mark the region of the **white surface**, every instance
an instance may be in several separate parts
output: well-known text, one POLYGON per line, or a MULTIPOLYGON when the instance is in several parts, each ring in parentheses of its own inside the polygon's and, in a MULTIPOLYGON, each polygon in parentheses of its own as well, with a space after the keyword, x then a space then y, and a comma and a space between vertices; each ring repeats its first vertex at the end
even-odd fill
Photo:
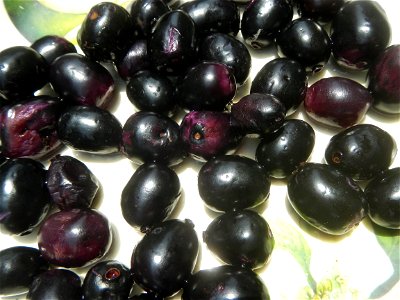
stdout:
MULTIPOLYGON (((270 196, 267 204, 258 209, 268 222, 276 239, 280 238, 279 234, 288 223, 303 234, 311 248, 311 271, 317 283, 338 274, 345 279, 348 289, 347 295, 329 299, 365 299, 376 286, 390 276, 392 271, 390 263, 372 233, 369 226, 364 222, 350 234, 338 240, 328 240, 303 230, 289 213, 287 209, 285 180, 273 180, 270 196), (358 297, 354 298, 351 293, 358 289, 358 297)), ((94 207, 106 214, 112 224, 115 236, 113 247, 107 258, 119 260, 129 266, 133 248, 143 235, 128 225, 122 217, 120 206, 120 195, 123 188, 137 167, 122 156, 104 157, 78 153, 67 149, 64 154, 72 155, 83 161, 98 178, 102 185, 102 193, 94 207)), ((202 247, 197 268, 202 269, 216 266, 221 264, 202 243, 201 235, 216 214, 205 208, 197 190, 197 173, 202 164, 190 159, 175 168, 181 181, 183 196, 172 216, 182 219, 188 218, 193 221, 202 247)), ((274 251, 269 264, 257 272, 263 279, 269 290, 272 299, 298 299, 298 292, 307 284, 305 274, 293 257, 284 249, 278 247, 274 251)), ((0 8, 2 35, 0 42, 0 50, 15 45, 30 45, 5 17, 3 4, 1 1, 0 8)), ((380 0, 379 2, 385 10, 392 25, 392 44, 400 44, 400 2, 395 0, 380 0)), ((330 138, 337 130, 322 128, 306 118, 316 131, 316 146, 309 161, 322 163, 324 150, 330 138)), ((374 113, 368 113, 363 123, 375 124, 392 134, 400 148, 399 129, 399 118, 385 118, 374 113)), ((37 247, 35 232, 27 236, 15 237, 0 233, 0 249, 18 245, 26 245, 37 247)), ((136 110, 127 98, 125 92, 121 90, 115 114, 122 124, 136 110)), ((265 63, 272 59, 271 52, 252 52, 253 56, 252 78, 265 63)), ((241 146, 238 153, 254 158, 256 140, 247 138, 241 146)), ((383 299, 400 299, 400 284, 398 283, 383 299)), ((236 100, 248 93, 248 84, 238 90, 236 100)), ((400 167, 400 155, 397 155, 391 167, 400 167)), ((305 117, 301 107, 295 117, 301 118, 305 117)), ((327 71, 321 76, 328 77, 336 73, 327 71)), ((75 270, 84 276, 84 270, 75 270)), ((70 4, 80 5, 76 0, 70 4)), ((173 299, 179 299, 178 295, 173 299)))

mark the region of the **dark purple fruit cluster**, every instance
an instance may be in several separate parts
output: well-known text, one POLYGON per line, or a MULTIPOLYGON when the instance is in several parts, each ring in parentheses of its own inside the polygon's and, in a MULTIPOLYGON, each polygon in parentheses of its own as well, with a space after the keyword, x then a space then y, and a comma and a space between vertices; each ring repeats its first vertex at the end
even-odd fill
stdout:
POLYGON ((263 299, 270 299, 267 288, 255 270, 268 264, 275 245, 274 234, 261 212, 269 196, 273 179, 287 183, 288 200, 296 213, 308 224, 329 235, 344 235, 351 231, 367 216, 381 227, 400 229, 399 168, 390 168, 397 151, 396 140, 387 132, 373 124, 360 124, 371 107, 384 115, 398 115, 400 103, 400 45, 389 46, 391 30, 384 11, 375 1, 253 0, 245 8, 238 5, 248 1, 198 0, 171 5, 166 0, 136 0, 128 10, 109 1, 94 5, 84 19, 77 36, 80 53, 67 39, 52 35, 40 38, 29 47, 17 46, 0 51, 0 229, 7 234, 22 235, 37 231, 38 248, 13 247, 0 251, 0 295, 14 295, 27 292, 28 299, 165 299, 182 291, 182 299, 263 299), (90 157, 116 156, 133 162, 135 171, 118 195, 123 220, 142 233, 141 239, 133 248, 129 266, 108 257, 117 228, 112 228, 112 221, 93 206, 102 184, 84 162, 72 156, 59 154, 64 146, 76 154, 83 152, 90 157), (195 159, 199 165, 197 188, 204 205, 218 214, 202 234, 203 242, 225 265, 206 270, 195 270, 201 245, 192 220, 178 220, 173 214, 183 195, 178 169, 189 159, 195 159), (334 132, 325 152, 325 163, 309 162, 317 138, 313 126, 321 123, 334 132), (344 77, 316 78, 329 64, 329 59, 341 68, 360 71, 368 69, 368 85, 344 77), (119 85, 126 87, 126 99, 134 105, 128 118, 121 120, 114 114, 119 85), (251 79, 252 57, 261 47, 273 51, 277 57, 267 62, 251 79), (247 157, 234 152, 250 139, 257 145, 247 157), (83 281, 71 268, 89 267, 83 281), (309 122, 297 118, 301 109, 309 122), (300 17, 294 20, 296 6, 300 17), (358 181, 367 183, 364 191, 358 181))

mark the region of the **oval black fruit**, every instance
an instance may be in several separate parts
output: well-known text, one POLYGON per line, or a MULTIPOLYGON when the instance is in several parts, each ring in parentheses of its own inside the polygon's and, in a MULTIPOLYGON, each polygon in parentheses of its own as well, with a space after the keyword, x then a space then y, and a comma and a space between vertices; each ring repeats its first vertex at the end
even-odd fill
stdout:
POLYGON ((102 2, 92 7, 82 23, 77 36, 77 40, 80 47, 87 57, 95 61, 113 61, 118 57, 125 54, 133 42, 135 37, 133 33, 133 21, 130 15, 126 9, 114 3, 108 2, 102 2))
POLYGON ((261 165, 255 161, 246 157, 235 155, 222 155, 210 160, 201 167, 198 176, 198 187, 201 198, 210 209, 217 211, 231 211, 253 207, 262 203, 268 198, 271 183, 267 174, 261 165))
POLYGON ((122 126, 116 117, 108 111, 94 106, 73 106, 63 112, 58 122, 58 136, 65 144, 74 149, 80 151, 104 154, 118 152, 122 135, 122 126))
POLYGON ((133 285, 133 277, 129 268, 118 261, 114 260, 107 260, 95 264, 95 265, 88 270, 85 277, 82 285, 84 297, 85 299, 98 300, 107 299, 120 300, 124 300, 128 298, 131 289, 133 285))
POLYGON ((184 288, 182 296, 182 300, 199 300, 210 299, 227 300, 232 299, 232 295, 234 295, 235 299, 256 299, 269 300, 270 298, 268 291, 262 280, 256 273, 249 269, 236 266, 223 265, 209 269, 201 270, 192 275, 184 288))
POLYGON ((165 220, 171 213, 175 207, 181 195, 181 189, 179 177, 173 170, 166 166, 160 164, 150 163, 145 163, 137 169, 123 189, 121 197, 121 208, 124 219, 132 226, 139 227, 144 231, 156 224, 165 220))
POLYGON ((384 171, 371 180, 367 185, 364 191, 368 205, 368 214, 373 222, 383 227, 394 229, 400 229, 400 168, 398 167, 384 171))
POLYGON ((6 233, 18 235, 24 235, 30 233, 45 217, 50 207, 50 196, 46 186, 46 172, 43 165, 39 162, 26 158, 19 158, 15 159, 10 159, 0 166, 0 228, 6 233))
POLYGON ((166 116, 153 112, 139 111, 129 117, 123 127, 121 152, 128 158, 134 162, 140 164, 146 162, 154 162, 169 165, 175 165, 181 163, 186 156, 186 151, 183 145, 183 142, 180 137, 179 126, 174 120, 166 116))
POLYGON ((133 252, 131 262, 131 269, 133 273, 135 283, 139 285, 145 290, 156 294, 162 297, 167 297, 172 295, 179 291, 184 285, 186 281, 190 276, 194 268, 196 262, 199 249, 199 243, 196 233, 193 228, 193 223, 188 220, 183 221, 179 220, 167 220, 155 226, 148 232, 136 246, 133 252))
POLYGON ((366 208, 365 195, 361 189, 351 178, 346 176, 334 167, 329 165, 313 163, 306 163, 299 167, 293 175, 289 179, 287 187, 288 191, 288 199, 295 211, 308 223, 318 229, 326 233, 333 235, 342 235, 354 229, 362 220, 366 214, 366 208))
POLYGON ((269 259, 275 244, 273 235, 268 224, 262 216, 255 212, 250 210, 238 210, 240 211, 227 212, 214 219, 203 233, 203 239, 209 249, 219 257, 223 261, 228 264, 245 267, 253 269, 261 267, 266 264, 269 259))
POLYGON ((290 175, 302 163, 307 161, 313 150, 315 142, 315 133, 312 127, 305 121, 297 119, 288 119, 279 130, 263 137, 256 149, 256 159, 260 164, 264 166, 266 173, 275 178, 284 178, 290 175))
POLYGON ((192 65, 195 60, 196 48, 196 30, 194 22, 189 15, 181 10, 174 11, 168 12, 161 16, 154 26, 152 34, 149 38, 148 47, 148 51, 151 63, 157 70, 169 74, 183 74, 190 65, 192 65))
POLYGON ((372 62, 389 44, 391 36, 391 29, 385 12, 377 1, 358 0, 360 1, 347 1, 338 12, 333 19, 331 27, 332 50, 333 56, 340 65, 350 68, 359 70, 366 69, 370 66, 372 62))
POLYGON ((297 61, 286 58, 277 58, 267 62, 256 75, 252 83, 250 93, 258 93, 271 94, 284 104, 287 114, 293 113, 304 99, 306 95, 308 80, 305 68, 297 61))
POLYGON ((32 300, 41 300, 45 299, 60 300, 66 299, 75 300, 81 300, 83 296, 80 276, 74 272, 70 270, 64 269, 51 269, 53 270, 48 270, 36 276, 33 281, 30 287, 27 295, 27 299, 32 300))
POLYGON ((369 124, 358 124, 342 131, 332 137, 329 142, 325 151, 325 159, 327 163, 335 167, 348 176, 358 180, 364 180, 371 179, 383 171, 388 169, 396 154, 397 148, 395 141, 390 134, 375 125, 369 124))
POLYGON ((119 75, 123 80, 127 81, 134 75, 138 72, 144 70, 149 69, 151 66, 150 60, 148 55, 147 46, 147 40, 138 40, 132 44, 132 45, 123 57, 119 58, 115 63, 119 75))
POLYGON ((292 2, 296 3, 299 15, 304 18, 309 18, 319 22, 320 23, 326 23, 331 21, 342 6, 346 0, 295 0, 292 2))
POLYGON ((0 251, 0 295, 14 295, 23 293, 28 291, 29 287, 36 276, 45 271, 49 268, 48 263, 42 258, 38 249, 30 247, 20 246, 16 246, 7 248, 0 251))
POLYGON ((241 31, 245 42, 255 49, 264 48, 273 43, 280 31, 292 20, 293 14, 293 9, 288 0, 253 0, 245 8, 241 21, 241 31))
POLYGON ((76 53, 77 51, 74 45, 68 40, 63 37, 55 35, 46 35, 36 40, 32 43, 31 48, 35 49, 46 61, 49 65, 57 58, 62 55, 69 53, 76 53))
POLYGON ((236 81, 237 85, 243 85, 249 76, 252 62, 250 53, 246 46, 239 40, 227 34, 219 33, 215 33, 209 35, 203 39, 199 48, 199 53, 201 60, 222 63, 226 65, 231 69, 236 81))
POLYGON ((378 111, 387 114, 400 114, 400 45, 393 45, 385 49, 385 50, 374 62, 371 66, 368 73, 368 81, 369 79, 368 90, 371 92, 374 99, 372 107, 378 111))

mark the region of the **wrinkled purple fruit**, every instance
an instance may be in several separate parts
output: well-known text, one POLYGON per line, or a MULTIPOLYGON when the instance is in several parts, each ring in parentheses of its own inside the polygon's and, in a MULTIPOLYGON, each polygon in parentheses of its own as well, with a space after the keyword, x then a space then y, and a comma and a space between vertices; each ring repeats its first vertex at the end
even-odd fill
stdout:
POLYGON ((12 158, 23 157, 40 158, 50 153, 61 145, 56 131, 58 116, 60 115, 62 107, 59 99, 54 97, 44 96, 38 96, 14 105, 5 107, 0 112, 0 131, 1 151, 4 156, 12 158))
POLYGON ((242 140, 244 134, 241 128, 229 113, 209 111, 192 111, 185 115, 180 126, 181 137, 186 148, 193 158, 203 161, 208 160, 218 155, 225 154, 234 150, 242 140))
POLYGON ((87 209, 72 209, 56 212, 48 217, 41 226, 38 235, 38 246, 42 256, 49 262, 54 265, 69 268, 86 266, 96 262, 104 256, 110 248, 112 240, 112 234, 109 222, 105 216, 95 210, 87 209))
POLYGON ((172 119, 166 116, 152 112, 139 111, 128 118, 123 127, 121 151, 126 157, 136 163, 141 164, 145 162, 154 162, 169 165, 175 165, 181 163, 187 155, 184 145, 179 133, 179 125, 172 119))
POLYGON ((354 80, 340 77, 331 77, 319 80, 309 87, 304 102, 304 106, 307 114, 312 118, 324 124, 332 126, 345 128, 359 123, 364 117, 367 111, 373 102, 373 98, 366 88, 354 80))
POLYGON ((184 78, 177 87, 176 96, 181 106, 186 109, 191 110, 209 110, 222 111, 235 95, 236 91, 236 81, 230 69, 224 64, 212 62, 202 62, 190 69, 184 78))
POLYGON ((252 93, 242 98, 236 103, 231 106, 231 114, 243 128, 247 134, 252 134, 265 135, 274 132, 282 126, 285 120, 286 110, 284 105, 275 97, 268 94, 252 93))
POLYGON ((91 60, 85 56, 75 53, 70 53, 61 56, 53 62, 50 68, 49 76, 50 82, 55 91, 61 98, 74 105, 83 105, 90 106, 107 107, 113 99, 114 93, 114 81, 108 70, 100 64, 91 60))
POLYGON ((368 89, 371 92, 374 99, 372 107, 378 111, 387 114, 400 114, 400 45, 392 45, 385 50, 371 66, 369 70, 368 77, 369 82, 368 89))
POLYGON ((95 176, 88 168, 85 164, 77 159, 70 156, 64 156, 58 155, 52 159, 47 172, 47 186, 52 199, 59 209, 82 208, 89 208, 99 188, 99 181, 95 176))

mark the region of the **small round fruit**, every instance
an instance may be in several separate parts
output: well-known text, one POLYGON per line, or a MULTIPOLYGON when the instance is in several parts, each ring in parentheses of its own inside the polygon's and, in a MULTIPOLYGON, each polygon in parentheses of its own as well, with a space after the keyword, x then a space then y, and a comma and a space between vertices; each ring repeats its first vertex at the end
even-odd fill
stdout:
POLYGON ((360 223, 367 213, 365 196, 362 190, 353 180, 342 173, 334 167, 329 165, 313 163, 305 163, 299 167, 289 179, 287 187, 288 191, 288 199, 295 211, 308 223, 323 232, 333 235, 342 235, 348 233, 360 223))
POLYGON ((69 268, 86 266, 96 262, 104 256, 110 248, 112 240, 112 234, 110 225, 106 217, 97 211, 89 209, 71 209, 57 212, 49 216, 42 224, 38 234, 38 244, 41 255, 53 265, 69 268))
POLYGON ((198 187, 201 198, 210 209, 217 211, 231 211, 253 207, 262 203, 268 198, 271 184, 268 175, 260 164, 249 158, 237 155, 222 155, 212 159, 203 165, 198 174, 198 187))
POLYGON ((385 49, 385 50, 370 67, 368 74, 368 78, 369 82, 368 89, 371 92, 374 99, 372 105, 373 108, 380 112, 387 114, 400 114, 400 44, 396 45, 393 45, 385 49))
POLYGON ((99 262, 89 269, 84 279, 82 287, 83 289, 84 298, 93 300, 112 299, 118 300, 127 299, 133 284, 133 278, 131 270, 126 266, 118 261, 114 260, 107 260, 105 261, 99 262))
POLYGON ((137 169, 123 189, 121 197, 121 208, 124 219, 132 226, 141 228, 142 231, 145 231, 152 226, 165 220, 171 213, 175 207, 181 195, 181 187, 178 175, 171 169, 164 165, 152 163, 145 163, 137 169))
POLYGON ((63 37, 55 35, 46 35, 36 40, 32 43, 31 48, 35 49, 46 61, 49 65, 57 58, 62 55, 69 53, 76 53, 77 51, 74 45, 69 41, 63 37))
POLYGON ((191 276, 187 284, 183 289, 182 300, 197 300, 212 299, 227 300, 232 299, 232 295, 235 295, 235 299, 258 299, 269 300, 270 298, 268 291, 261 278, 254 272, 250 269, 236 266, 223 265, 216 267, 198 271, 191 276))
POLYGON ((368 212, 369 216, 374 223, 386 228, 396 229, 400 229, 400 168, 398 167, 384 171, 371 180, 367 185, 364 191, 368 204, 369 209, 368 212))
POLYGON ((147 49, 147 40, 138 40, 132 44, 132 45, 125 55, 119 58, 115 63, 119 75, 123 80, 127 81, 134 75, 138 72, 144 70, 149 69, 151 65, 147 49))
POLYGON ((9 296, 21 294, 27 292, 34 278, 42 272, 46 271, 49 267, 48 263, 43 258, 40 254, 39 250, 35 248, 22 246, 16 246, 7 248, 0 251, 0 295, 5 295, 9 296))
POLYGON ((44 299, 61 300, 67 299, 72 300, 81 300, 83 296, 80 276, 74 272, 70 270, 64 269, 51 269, 53 270, 48 270, 36 276, 30 286, 29 291, 27 295, 27 299, 32 300, 42 300, 44 299))
POLYGON ((275 244, 273 235, 268 224, 265 219, 255 212, 250 210, 240 210, 232 212, 227 212, 214 219, 203 233, 203 239, 209 249, 227 264, 245 267, 253 269, 259 268, 265 265, 269 259, 275 244))
POLYGON ((265 172, 272 177, 277 178, 284 178, 290 175, 298 166, 307 161, 313 150, 315 142, 315 133, 312 127, 305 121, 297 119, 288 119, 279 130, 263 137, 256 149, 256 160, 265 168, 265 172))
POLYGON ((388 169, 396 154, 397 150, 395 141, 389 133, 374 125, 370 124, 358 124, 344 130, 333 136, 330 140, 325 151, 325 159, 327 163, 335 167, 348 176, 356 180, 366 180, 371 179, 383 171, 388 169))
POLYGON ((323 24, 330 22, 334 17, 340 9, 346 0, 295 0, 292 2, 296 3, 299 15, 304 18, 309 18, 323 24))
POLYGON ((195 266, 199 249, 199 242, 192 222, 188 220, 183 221, 174 219, 165 221, 155 226, 148 232, 136 246, 133 252, 131 260, 131 269, 133 273, 135 283, 142 287, 145 291, 157 294, 162 297, 168 297, 173 295, 181 289, 189 278, 195 266))
POLYGON ((324 124, 336 127, 340 127, 344 128, 349 127, 358 123, 363 119, 367 111, 373 102, 373 98, 366 88, 357 82, 348 78, 338 77, 322 78, 308 88, 304 102, 304 106, 307 114, 313 119, 324 124))

